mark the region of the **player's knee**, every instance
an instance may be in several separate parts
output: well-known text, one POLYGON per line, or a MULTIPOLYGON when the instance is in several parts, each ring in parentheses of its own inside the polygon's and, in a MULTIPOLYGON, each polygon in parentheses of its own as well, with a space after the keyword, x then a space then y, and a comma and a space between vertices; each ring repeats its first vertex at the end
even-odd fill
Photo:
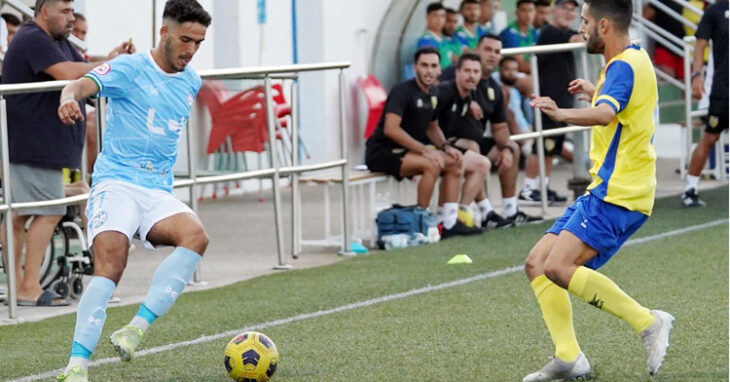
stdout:
POLYGON ((184 238, 180 244, 180 246, 187 248, 201 255, 202 256, 206 249, 210 241, 209 236, 205 230, 202 226, 198 226, 185 233, 184 238))
POLYGON ((524 263, 524 269, 525 273, 529 276, 536 276, 544 273, 543 268, 543 256, 541 256, 537 249, 533 248, 529 253, 524 263))
POLYGON ((566 284, 562 279, 562 272, 563 268, 559 263, 548 258, 544 264, 544 273, 547 278, 556 284, 562 286, 566 284))
POLYGON ((484 156, 480 156, 480 160, 478 162, 478 172, 486 174, 490 171, 491 167, 491 162, 488 158, 484 156))
POLYGON ((438 177, 441 171, 440 167, 435 163, 434 163, 430 161, 423 165, 422 170, 421 168, 422 174, 421 172, 422 177, 430 178, 434 179, 438 177))

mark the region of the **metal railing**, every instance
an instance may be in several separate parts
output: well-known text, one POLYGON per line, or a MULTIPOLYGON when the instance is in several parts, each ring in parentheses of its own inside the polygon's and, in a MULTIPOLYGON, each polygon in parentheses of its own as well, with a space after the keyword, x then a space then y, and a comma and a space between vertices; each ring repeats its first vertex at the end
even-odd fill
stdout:
MULTIPOLYGON (((195 167, 196 160, 194 148, 199 145, 189 125, 187 129, 188 178, 175 181, 174 188, 182 188, 187 187, 190 191, 190 204, 192 209, 197 212, 197 186, 201 185, 257 178, 271 178, 273 191, 278 264, 275 269, 288 269, 292 267, 284 261, 283 232, 281 218, 280 176, 292 175, 296 188, 299 173, 340 167, 342 175, 342 216, 348 216, 347 138, 345 100, 345 75, 344 70, 350 66, 349 62, 327 63, 249 68, 240 68, 199 71, 202 79, 263 79, 266 97, 265 104, 267 115, 268 149, 271 168, 226 174, 206 176, 198 176, 195 167), (298 74, 305 71, 339 70, 339 105, 340 151, 341 158, 328 162, 310 165, 298 165, 297 134, 298 111, 296 107, 296 99, 292 98, 292 115, 294 119, 292 125, 292 167, 281 167, 278 162, 276 152, 276 138, 272 92, 272 79, 282 78, 293 79, 292 97, 296 94, 298 74)), ((60 90, 71 81, 53 81, 41 83, 0 85, 0 138, 2 146, 2 157, 4 200, 0 207, 0 213, 4 213, 7 223, 13 211, 26 208, 68 205, 83 202, 88 198, 88 194, 48 201, 19 203, 12 203, 11 185, 12 181, 9 169, 7 110, 6 95, 60 90)), ((13 271, 14 264, 12 224, 5 224, 6 245, 4 249, 6 261, 5 268, 8 278, 8 296, 9 317, 12 321, 17 318, 16 276, 13 271)), ((343 240, 341 254, 351 254, 348 224, 346 219, 343 223, 343 240)), ((97 115, 99 133, 103 130, 105 107, 105 102, 99 102, 97 115)), ((292 200, 292 211, 298 211, 300 201, 297 194, 293 193, 292 200)), ((194 281, 200 281, 199 271, 195 272, 194 281)), ((100 134, 98 140, 102 141, 100 134)))
MULTIPOLYGON (((543 131, 541 114, 539 109, 535 108, 533 116, 533 124, 535 132, 510 136, 510 139, 515 141, 536 138, 539 173, 539 178, 541 201, 541 216, 547 215, 547 185, 544 180, 546 176, 544 145, 544 137, 563 134, 571 132, 576 133, 574 137, 574 151, 573 170, 575 178, 591 179, 583 160, 575 160, 585 156, 584 143, 587 138, 584 132, 590 130, 593 126, 571 126, 543 131)), ((578 42, 515 48, 506 48, 501 51, 502 55, 511 56, 532 53, 530 61, 533 93, 539 96, 539 77, 537 61, 537 54, 544 53, 570 52, 579 51, 582 76, 587 79, 589 67, 585 43, 578 42)))

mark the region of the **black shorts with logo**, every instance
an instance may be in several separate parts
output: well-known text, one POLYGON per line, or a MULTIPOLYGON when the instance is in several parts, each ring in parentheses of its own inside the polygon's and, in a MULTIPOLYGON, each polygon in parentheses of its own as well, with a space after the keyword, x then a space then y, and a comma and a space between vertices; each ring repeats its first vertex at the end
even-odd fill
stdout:
MULTIPOLYGON (((563 145, 565 138, 565 134, 561 135, 556 135, 552 136, 544 137, 544 152, 546 156, 560 156, 562 152, 563 145)), ((564 123, 558 123, 551 120, 546 120, 546 118, 543 118, 543 130, 549 130, 563 127, 568 126, 564 123)), ((535 142, 532 147, 532 154, 537 154, 537 142, 535 142)))
POLYGON ((403 179, 400 173, 402 163, 402 159, 408 152, 405 148, 392 146, 387 144, 371 144, 369 143, 366 148, 365 162, 370 172, 381 172, 392 176, 399 180, 403 179))
POLYGON ((706 124, 705 132, 715 134, 719 134, 728 128, 728 119, 727 102, 726 100, 722 101, 715 100, 711 98, 709 111, 705 120, 706 124))

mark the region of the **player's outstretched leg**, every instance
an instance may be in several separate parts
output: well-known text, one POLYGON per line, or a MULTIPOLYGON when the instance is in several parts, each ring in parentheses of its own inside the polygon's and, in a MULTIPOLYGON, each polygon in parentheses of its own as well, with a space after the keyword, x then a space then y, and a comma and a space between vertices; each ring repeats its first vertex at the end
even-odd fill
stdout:
POLYGON ((57 377, 57 381, 72 382, 88 382, 87 372, 89 359, 96 347, 101 334, 106 317, 106 305, 116 286, 112 280, 100 276, 96 276, 91 279, 80 301, 77 310, 77 317, 70 360, 64 373, 57 377))
POLYGON ((568 287, 569 291, 590 304, 623 320, 631 326, 637 333, 641 333, 643 342, 647 352, 647 367, 650 374, 655 375, 662 363, 669 345, 669 335, 671 331, 674 317, 668 313, 656 310, 651 311, 641 305, 628 295, 607 277, 587 267, 582 266, 577 268, 571 279, 568 287))
POLYGON ((158 267, 153 277, 151 286, 145 299, 135 316, 129 324, 113 333, 110 338, 110 342, 114 345, 122 360, 129 361, 133 358, 134 352, 141 341, 144 333, 152 322, 167 312, 181 293, 193 274, 202 257, 198 253, 183 247, 177 247, 158 267))

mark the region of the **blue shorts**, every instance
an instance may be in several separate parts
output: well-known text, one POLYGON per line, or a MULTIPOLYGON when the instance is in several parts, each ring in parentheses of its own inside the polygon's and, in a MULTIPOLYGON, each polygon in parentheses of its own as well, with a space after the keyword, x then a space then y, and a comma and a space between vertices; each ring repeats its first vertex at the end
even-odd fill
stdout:
POLYGON ((558 235, 562 230, 566 230, 577 236, 581 241, 598 252, 596 256, 587 261, 584 266, 595 270, 604 265, 618 250, 625 241, 647 220, 648 216, 636 211, 630 211, 622 207, 605 202, 589 193, 580 197, 570 206, 562 217, 558 219, 546 233, 552 233, 558 235))

